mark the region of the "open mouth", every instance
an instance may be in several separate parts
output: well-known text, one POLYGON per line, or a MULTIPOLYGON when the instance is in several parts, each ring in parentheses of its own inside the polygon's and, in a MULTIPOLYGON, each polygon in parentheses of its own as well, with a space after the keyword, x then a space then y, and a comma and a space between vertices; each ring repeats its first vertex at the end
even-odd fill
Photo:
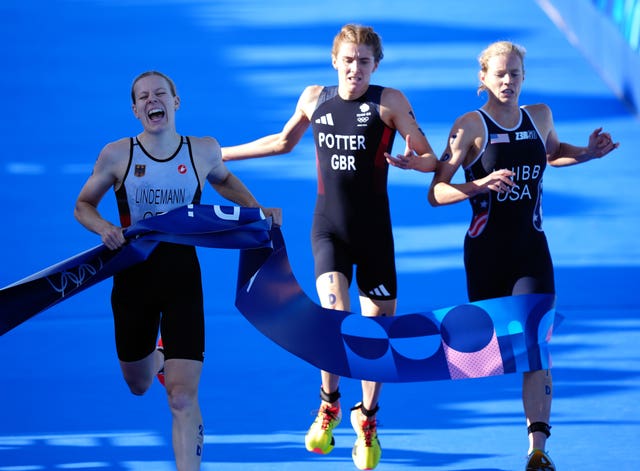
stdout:
POLYGON ((155 122, 161 120, 165 115, 165 114, 164 110, 160 109, 152 109, 148 111, 147 115, 150 120, 155 122))

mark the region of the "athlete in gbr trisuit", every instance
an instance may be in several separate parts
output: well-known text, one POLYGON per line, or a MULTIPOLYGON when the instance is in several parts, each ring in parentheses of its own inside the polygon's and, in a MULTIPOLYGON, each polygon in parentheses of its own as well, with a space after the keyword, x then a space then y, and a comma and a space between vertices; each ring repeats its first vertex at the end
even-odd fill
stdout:
MULTIPOLYGON (((300 95, 295 111, 281 132, 241 145, 223 148, 223 160, 235 160, 289 153, 311 125, 314 135, 318 176, 316 201, 311 236, 317 291, 322 307, 350 311, 349 289, 355 265, 361 312, 365 316, 394 315, 396 308, 396 273, 387 188, 388 158, 392 149, 395 133, 399 132, 406 142, 403 164, 407 167, 433 172, 437 161, 431 147, 416 120, 410 103, 400 90, 370 84, 370 79, 383 57, 381 39, 372 28, 358 25, 345 25, 335 37, 332 52, 332 64, 338 74, 338 86, 310 85, 300 95)), ((353 453, 354 464, 361 469, 372 469, 380 461, 381 451, 377 436, 376 419, 381 383, 362 381, 362 399, 352 408, 351 421, 357 435, 353 453)), ((341 420, 339 377, 324 370, 321 374, 320 410, 305 439, 308 451, 324 454, 330 452, 334 445, 333 430, 341 420)))

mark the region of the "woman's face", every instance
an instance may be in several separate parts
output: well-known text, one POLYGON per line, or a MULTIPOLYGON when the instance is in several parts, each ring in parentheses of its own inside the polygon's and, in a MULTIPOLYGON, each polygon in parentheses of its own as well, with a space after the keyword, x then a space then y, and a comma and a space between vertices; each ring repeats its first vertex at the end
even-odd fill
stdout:
POLYGON ((135 115, 141 122, 145 130, 150 132, 162 130, 169 126, 175 127, 175 112, 178 108, 180 102, 178 97, 172 94, 170 85, 163 77, 156 75, 149 75, 138 80, 134 86, 134 93, 135 101, 133 105, 133 111, 135 115))
POLYGON ((332 61, 334 68, 338 71, 339 90, 342 97, 347 97, 353 99, 360 97, 365 93, 369 86, 372 73, 377 69, 377 64, 374 58, 372 47, 365 45, 360 45, 350 42, 343 42, 339 47, 337 55, 332 57, 332 61))
POLYGON ((490 94, 499 101, 503 103, 515 102, 517 105, 524 77, 522 61, 516 53, 509 53, 492 56, 487 63, 487 71, 480 71, 480 80, 490 94))

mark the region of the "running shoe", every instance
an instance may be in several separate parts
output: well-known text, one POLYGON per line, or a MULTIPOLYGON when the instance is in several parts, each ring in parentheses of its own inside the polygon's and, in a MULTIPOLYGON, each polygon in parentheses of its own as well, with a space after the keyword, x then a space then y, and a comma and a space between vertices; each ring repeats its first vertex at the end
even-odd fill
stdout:
MULTIPOLYGON (((166 386, 165 385, 164 365, 161 370, 157 373, 157 378, 159 382, 160 382, 162 386, 166 386)), ((156 350, 160 352, 164 355, 164 351, 162 339, 160 336, 156 349, 156 350)))
POLYGON ((534 449, 528 457, 526 468, 526 471, 556 471, 555 466, 549 456, 543 451, 538 449, 534 449))
POLYGON ((357 437, 352 452, 352 458, 356 467, 361 470, 372 470, 377 466, 381 458, 382 451, 377 434, 377 426, 376 417, 368 418, 360 413, 360 402, 352 408, 350 417, 352 426, 356 433, 357 437))
POLYGON ((331 452, 335 445, 335 440, 333 436, 333 430, 341 422, 342 414, 341 410, 339 406, 332 406, 326 403, 323 403, 313 423, 310 427, 305 437, 305 441, 306 449, 311 452, 321 454, 327 454, 331 452))

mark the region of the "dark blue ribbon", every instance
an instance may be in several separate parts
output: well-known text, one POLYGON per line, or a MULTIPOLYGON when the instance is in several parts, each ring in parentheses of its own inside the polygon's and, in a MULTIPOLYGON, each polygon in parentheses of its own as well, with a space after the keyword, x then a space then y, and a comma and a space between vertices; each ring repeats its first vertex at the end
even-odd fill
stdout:
POLYGON ((265 219, 260 209, 232 206, 188 205, 156 217, 142 220, 124 231, 128 243, 118 250, 112 251, 102 244, 16 282, 0 290, 0 336, 37 314, 106 279, 126 268, 145 260, 160 242, 164 242, 220 248, 233 248, 262 247, 270 245, 271 219, 265 219))
POLYGON ((293 354, 319 368, 342 376, 384 382, 402 382, 470 378, 550 368, 548 345, 556 318, 554 307, 555 296, 551 294, 534 294, 493 299, 419 313, 370 318, 349 312, 326 309, 313 302, 300 287, 292 272, 281 231, 271 225, 259 209, 224 206, 191 205, 139 222, 124 232, 128 242, 121 250, 112 251, 101 245, 19 281, 0 290, 0 335, 5 333, 40 312, 111 276, 121 270, 146 259, 160 241, 208 247, 241 249, 236 296, 236 307, 260 332, 293 354))
POLYGON ((383 317, 364 317, 354 313, 323 308, 312 301, 299 286, 290 267, 283 238, 279 229, 273 228, 273 248, 241 251, 236 305, 240 312, 263 334, 290 352, 319 368, 341 376, 384 382, 403 382, 481 377, 550 368, 548 344, 553 328, 555 296, 551 294, 536 294, 499 298, 454 306, 429 312, 383 317))

